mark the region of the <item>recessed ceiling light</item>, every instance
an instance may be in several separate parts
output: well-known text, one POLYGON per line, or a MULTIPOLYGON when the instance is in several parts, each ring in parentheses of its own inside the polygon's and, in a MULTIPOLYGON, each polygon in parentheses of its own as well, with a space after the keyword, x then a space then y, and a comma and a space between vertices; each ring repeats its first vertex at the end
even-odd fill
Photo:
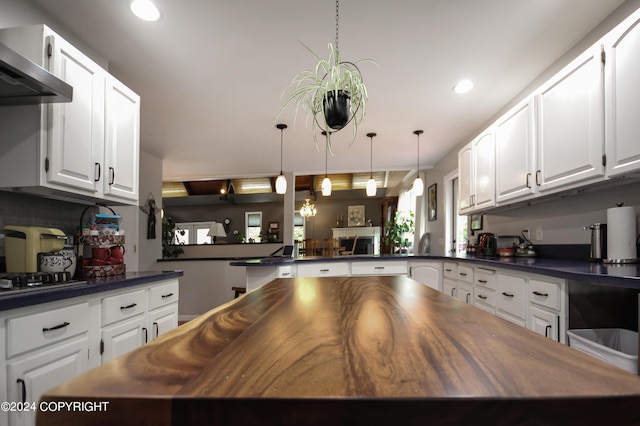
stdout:
POLYGON ((146 21, 157 21, 160 17, 160 13, 158 9, 152 1, 148 0, 133 0, 130 6, 132 12, 139 18, 146 21))
POLYGON ((455 85, 453 89, 456 93, 461 94, 463 94, 469 92, 473 87, 474 86, 472 81, 467 79, 463 80, 462 80, 455 85))

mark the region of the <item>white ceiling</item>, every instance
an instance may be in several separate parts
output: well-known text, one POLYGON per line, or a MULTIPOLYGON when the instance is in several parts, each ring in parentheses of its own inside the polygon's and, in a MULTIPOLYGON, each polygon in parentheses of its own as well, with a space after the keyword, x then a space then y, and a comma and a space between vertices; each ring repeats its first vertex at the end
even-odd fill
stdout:
MULTIPOLYGON (((280 136, 276 121, 290 125, 284 134, 284 170, 301 174, 324 172, 324 147, 318 152, 302 113, 293 127, 293 108, 289 108, 277 120, 282 92, 297 72, 316 66, 313 58, 298 41, 305 43, 321 56, 326 56, 328 43, 335 39, 335 3, 330 0, 156 0, 163 17, 155 24, 138 20, 129 11, 129 0, 28 0, 38 4, 109 62, 109 71, 142 96, 141 149, 163 158, 164 180, 173 180, 270 175, 278 174, 280 167, 280 136)), ((425 129, 420 141, 420 164, 427 167, 438 162, 447 152, 473 136, 496 113, 624 1, 620 0, 399 0, 395 2, 376 0, 341 0, 339 44, 344 60, 374 59, 378 65, 364 64, 361 69, 369 91, 368 113, 352 146, 350 127, 333 136, 335 157, 328 160, 329 172, 369 171, 370 147, 366 132, 377 132, 373 145, 373 169, 398 170, 416 168, 416 129, 425 129), (476 88, 465 96, 456 95, 451 88, 461 78, 472 78, 476 88)))

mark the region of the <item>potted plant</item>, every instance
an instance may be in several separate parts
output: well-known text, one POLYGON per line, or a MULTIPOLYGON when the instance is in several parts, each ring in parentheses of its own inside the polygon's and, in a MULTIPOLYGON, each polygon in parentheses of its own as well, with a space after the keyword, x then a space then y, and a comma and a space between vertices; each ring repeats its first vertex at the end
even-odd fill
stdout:
MULTIPOLYGON (((302 71, 296 75, 292 82, 283 93, 291 92, 285 97, 280 113, 291 103, 295 104, 295 111, 294 122, 300 107, 307 110, 308 115, 313 121, 313 129, 317 126, 326 132, 328 148, 332 155, 330 139, 330 134, 343 128, 353 120, 353 140, 355 140, 358 124, 365 117, 368 92, 357 64, 363 62, 375 62, 370 59, 361 60, 354 63, 341 60, 340 51, 329 42, 329 57, 325 59, 321 58, 308 47, 302 44, 317 59, 317 64, 314 69, 302 71)), ((315 130, 313 139, 317 142, 315 130)))
POLYGON ((400 252, 406 251, 408 246, 410 245, 409 239, 407 235, 414 233, 414 214, 412 211, 406 212, 397 211, 393 221, 388 221, 386 225, 385 239, 385 243, 392 248, 391 253, 394 253, 396 246, 400 252))
MULTIPOLYGON (((162 254, 163 258, 174 258, 181 254, 185 251, 178 245, 176 245, 175 232, 176 224, 169 216, 165 215, 162 220, 162 248, 163 246, 162 254)), ((184 237, 185 231, 181 229, 180 228, 177 232, 184 237)))

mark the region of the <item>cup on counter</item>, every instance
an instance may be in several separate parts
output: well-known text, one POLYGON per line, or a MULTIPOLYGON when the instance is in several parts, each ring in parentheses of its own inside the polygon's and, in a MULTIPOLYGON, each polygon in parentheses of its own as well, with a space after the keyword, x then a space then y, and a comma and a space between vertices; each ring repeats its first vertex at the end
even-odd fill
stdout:
POLYGON ((119 246, 112 247, 111 250, 111 258, 116 260, 117 261, 115 264, 125 263, 124 262, 125 247, 122 245, 117 245, 119 246))
POLYGON ((92 250, 92 257, 94 260, 98 260, 107 261, 111 256, 111 249, 107 247, 93 247, 92 250))

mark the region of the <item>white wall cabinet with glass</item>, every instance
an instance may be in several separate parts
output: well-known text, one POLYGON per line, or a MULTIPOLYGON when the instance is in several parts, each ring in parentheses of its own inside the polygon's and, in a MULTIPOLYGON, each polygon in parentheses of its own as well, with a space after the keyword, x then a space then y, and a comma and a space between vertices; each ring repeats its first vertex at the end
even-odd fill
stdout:
POLYGON ((0 177, 3 187, 21 188, 26 192, 87 200, 106 200, 127 204, 138 204, 139 97, 125 87, 89 58, 46 26, 38 25, 0 30, 0 41, 73 86, 73 101, 68 103, 3 107, 0 116, 0 137, 12 147, 0 154, 0 177))
POLYGON ((606 56, 605 67, 606 154, 607 162, 606 168, 608 176, 615 176, 640 170, 640 144, 637 139, 640 132, 640 123, 637 112, 640 108, 640 81, 638 77, 640 70, 640 11, 636 11, 620 24, 605 37, 604 42, 606 56))

